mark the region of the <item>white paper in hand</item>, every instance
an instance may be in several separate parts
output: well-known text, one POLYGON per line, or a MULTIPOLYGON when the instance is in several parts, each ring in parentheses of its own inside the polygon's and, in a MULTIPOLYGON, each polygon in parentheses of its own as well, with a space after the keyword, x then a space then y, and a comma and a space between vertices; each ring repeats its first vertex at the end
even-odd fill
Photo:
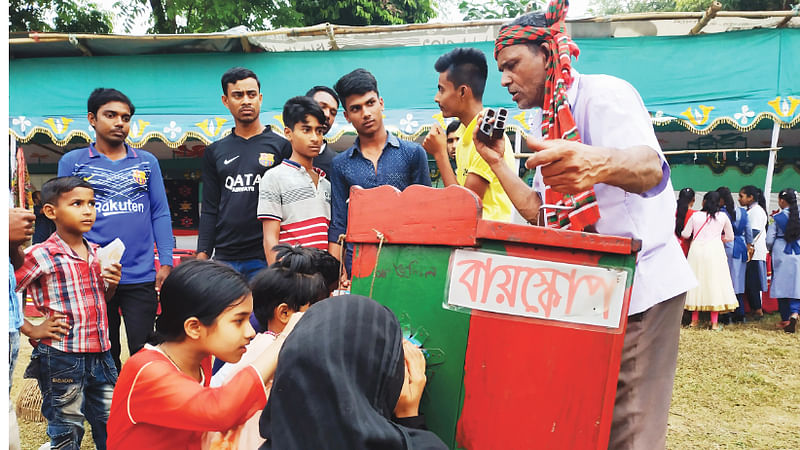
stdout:
POLYGON ((99 259, 103 270, 111 266, 112 264, 120 262, 125 250, 125 244, 118 238, 117 238, 104 247, 99 248, 97 251, 97 256, 99 259))

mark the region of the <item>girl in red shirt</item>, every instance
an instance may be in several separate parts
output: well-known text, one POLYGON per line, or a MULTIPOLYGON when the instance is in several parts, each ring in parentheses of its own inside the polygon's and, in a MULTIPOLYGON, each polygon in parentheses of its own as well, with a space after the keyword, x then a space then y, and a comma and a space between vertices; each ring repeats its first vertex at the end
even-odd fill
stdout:
POLYGON ((123 367, 114 391, 108 425, 108 449, 142 448, 199 449, 203 433, 207 431, 225 432, 236 429, 266 404, 267 396, 265 386, 275 372, 277 357, 285 337, 303 314, 294 314, 287 327, 251 366, 242 370, 221 387, 209 388, 212 355, 227 362, 236 363, 245 352, 245 347, 256 334, 248 320, 253 308, 251 293, 243 276, 226 265, 211 261, 191 261, 180 266, 169 275, 161 288, 162 313, 156 322, 156 335, 150 344, 130 358, 123 367))

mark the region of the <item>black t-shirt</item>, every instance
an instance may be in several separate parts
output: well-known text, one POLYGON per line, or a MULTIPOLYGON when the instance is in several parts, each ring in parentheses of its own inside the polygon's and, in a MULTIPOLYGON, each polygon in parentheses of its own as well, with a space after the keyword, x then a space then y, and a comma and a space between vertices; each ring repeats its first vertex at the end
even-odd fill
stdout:
POLYGON ((257 217, 257 209, 260 179, 267 170, 280 164, 283 159, 291 156, 292 150, 289 142, 266 126, 262 133, 245 140, 233 132, 224 138, 208 146, 204 152, 202 175, 203 189, 198 241, 198 252, 205 252, 210 256, 215 250, 215 258, 225 260, 264 259, 262 226, 257 217))

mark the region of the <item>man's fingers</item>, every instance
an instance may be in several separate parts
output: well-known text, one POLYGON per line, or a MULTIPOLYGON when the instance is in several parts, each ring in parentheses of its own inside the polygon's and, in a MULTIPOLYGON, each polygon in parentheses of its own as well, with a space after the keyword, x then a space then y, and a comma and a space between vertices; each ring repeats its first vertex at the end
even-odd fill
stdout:
POLYGON ((538 151, 526 161, 526 167, 530 169, 534 169, 537 167, 549 164, 559 160, 562 156, 560 152, 555 149, 545 149, 538 151))

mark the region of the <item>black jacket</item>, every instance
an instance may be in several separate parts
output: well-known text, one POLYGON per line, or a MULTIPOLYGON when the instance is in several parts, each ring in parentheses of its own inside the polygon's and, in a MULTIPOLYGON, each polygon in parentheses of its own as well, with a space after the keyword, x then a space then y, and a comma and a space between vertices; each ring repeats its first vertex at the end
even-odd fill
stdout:
POLYGON ((289 142, 266 126, 262 133, 247 139, 237 136, 234 131, 226 137, 208 146, 203 156, 202 183, 202 199, 197 252, 205 252, 210 256, 215 251, 215 258, 225 260, 264 259, 262 226, 257 217, 257 209, 260 179, 267 170, 280 164, 283 159, 291 156, 292 150, 289 142))

